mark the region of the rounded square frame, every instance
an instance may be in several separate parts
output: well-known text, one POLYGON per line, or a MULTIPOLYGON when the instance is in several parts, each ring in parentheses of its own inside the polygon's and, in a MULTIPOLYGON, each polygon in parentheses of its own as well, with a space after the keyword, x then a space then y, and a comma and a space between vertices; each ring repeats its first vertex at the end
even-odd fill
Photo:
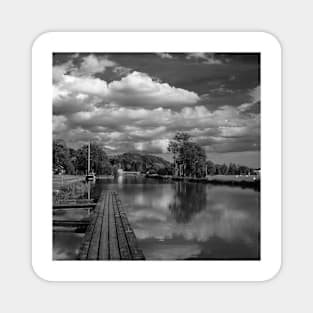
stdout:
POLYGON ((32 50, 32 263, 35 274, 48 281, 263 281, 273 278, 279 271, 281 264, 281 47, 278 41, 273 35, 262 32, 51 32, 40 35, 35 41, 32 50), (52 261, 52 155, 52 53, 57 52, 165 52, 261 52, 261 165, 262 169, 261 190, 261 260, 257 261, 92 261, 52 261))

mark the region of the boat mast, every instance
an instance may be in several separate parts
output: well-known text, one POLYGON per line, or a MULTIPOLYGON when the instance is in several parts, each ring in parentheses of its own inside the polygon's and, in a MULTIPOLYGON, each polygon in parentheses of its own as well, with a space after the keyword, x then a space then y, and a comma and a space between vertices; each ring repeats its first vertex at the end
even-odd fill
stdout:
POLYGON ((90 172, 90 142, 89 140, 88 147, 88 165, 87 176, 90 172))

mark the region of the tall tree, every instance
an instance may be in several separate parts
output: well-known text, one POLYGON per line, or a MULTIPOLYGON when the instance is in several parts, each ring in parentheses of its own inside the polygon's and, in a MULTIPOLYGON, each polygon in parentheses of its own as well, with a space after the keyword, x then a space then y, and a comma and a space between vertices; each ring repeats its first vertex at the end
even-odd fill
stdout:
POLYGON ((237 173, 237 167, 235 163, 230 163, 228 169, 228 175, 236 175, 237 173))
POLYGON ((248 175, 250 171, 248 167, 246 166, 238 166, 238 171, 240 175, 248 175))
POLYGON ((207 174, 210 175, 214 175, 216 171, 216 169, 215 165, 212 161, 208 160, 206 163, 207 167, 207 174))
POLYGON ((57 140, 53 140, 53 172, 57 174, 61 173, 68 174, 73 174, 75 173, 75 169, 73 164, 71 160, 71 156, 70 151, 67 146, 64 140, 58 139, 57 140))
POLYGON ((168 151, 173 153, 174 157, 174 162, 176 170, 175 173, 177 176, 177 168, 181 169, 178 174, 184 176, 193 176, 200 177, 205 175, 205 167, 206 155, 204 149, 199 145, 195 143, 190 140, 190 136, 186 133, 178 132, 175 136, 170 142, 168 147, 168 151))
POLYGON ((223 175, 227 175, 228 173, 228 168, 226 164, 225 163, 221 166, 220 171, 221 169, 221 174, 223 175))
POLYGON ((173 139, 169 142, 168 149, 169 152, 173 153, 174 169, 174 175, 179 175, 180 170, 180 166, 182 165, 178 160, 180 153, 181 146, 185 144, 189 141, 190 137, 188 134, 182 132, 178 132, 173 139))
MULTIPOLYGON (((95 143, 91 143, 90 148, 90 164, 91 170, 95 172, 97 176, 98 175, 108 175, 112 174, 113 169, 107 155, 103 149, 99 145, 95 143)), ((76 157, 76 167, 80 174, 86 174, 87 170, 88 146, 89 145, 85 145, 77 150, 76 157)))

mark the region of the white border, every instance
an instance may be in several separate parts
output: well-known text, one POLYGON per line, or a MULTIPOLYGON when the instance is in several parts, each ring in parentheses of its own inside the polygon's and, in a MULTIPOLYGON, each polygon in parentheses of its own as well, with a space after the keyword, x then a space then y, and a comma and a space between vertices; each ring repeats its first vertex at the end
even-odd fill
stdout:
POLYGON ((41 278, 51 281, 262 281, 270 279, 278 273, 281 265, 281 48, 279 42, 272 35, 262 32, 117 32, 61 32, 44 33, 35 40, 32 50, 32 263, 35 273, 41 278), (178 261, 125 261, 121 262, 107 261, 52 261, 52 224, 51 220, 52 186, 52 149, 51 145, 52 121, 52 52, 165 52, 261 52, 261 97, 262 101, 261 114, 261 157, 262 171, 261 194, 261 261, 178 261))

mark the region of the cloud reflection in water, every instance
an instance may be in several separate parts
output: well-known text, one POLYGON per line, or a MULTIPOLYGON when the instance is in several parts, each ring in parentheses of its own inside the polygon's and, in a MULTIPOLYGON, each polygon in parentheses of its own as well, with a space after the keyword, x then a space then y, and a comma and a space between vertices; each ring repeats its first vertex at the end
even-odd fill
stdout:
POLYGON ((229 258, 246 258, 259 259, 259 193, 252 190, 230 187, 199 184, 188 184, 179 182, 174 184, 152 185, 143 185, 131 194, 125 192, 121 195, 123 202, 128 203, 128 215, 137 237, 147 257, 151 259, 182 259, 199 257, 204 258, 215 258, 217 254, 221 258, 219 250, 225 250, 223 254, 229 258), (237 248, 233 252, 233 246, 237 248))

